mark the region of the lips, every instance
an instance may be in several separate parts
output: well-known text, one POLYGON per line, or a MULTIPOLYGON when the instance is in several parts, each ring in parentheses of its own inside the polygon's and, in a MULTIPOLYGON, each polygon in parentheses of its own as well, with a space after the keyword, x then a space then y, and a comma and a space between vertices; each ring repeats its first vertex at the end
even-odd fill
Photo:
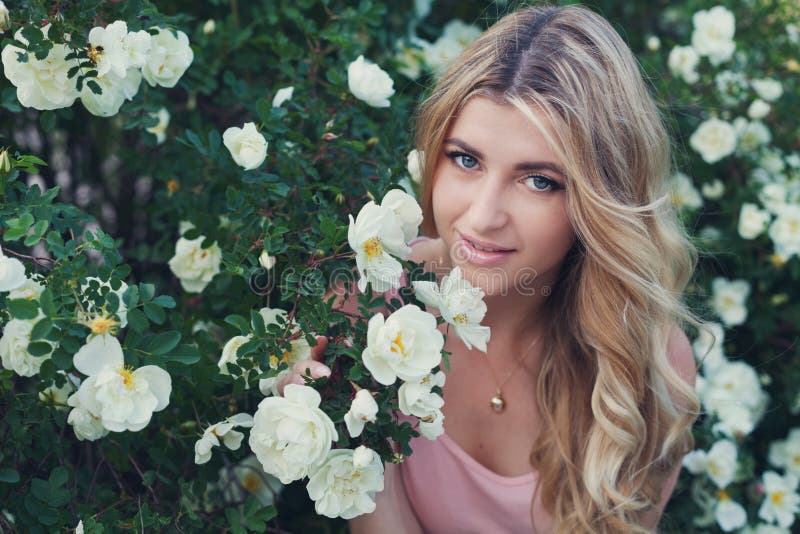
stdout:
POLYGON ((513 252, 514 249, 507 248, 494 243, 489 242, 476 239, 469 235, 463 234, 459 233, 459 234, 463 240, 467 241, 471 245, 476 248, 476 250, 486 249, 485 252, 493 252, 502 253, 513 252))

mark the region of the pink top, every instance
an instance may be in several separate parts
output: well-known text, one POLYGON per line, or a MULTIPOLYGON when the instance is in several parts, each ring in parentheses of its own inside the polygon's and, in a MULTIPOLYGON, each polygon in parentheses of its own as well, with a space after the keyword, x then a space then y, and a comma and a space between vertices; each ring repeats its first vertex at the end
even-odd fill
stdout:
MULTIPOLYGON (((445 433, 433 441, 421 436, 411 440, 412 454, 400 466, 404 487, 412 507, 424 531, 435 534, 458 533, 529 533, 534 531, 531 521, 531 504, 537 481, 537 474, 533 472, 524 475, 511 477, 502 476, 492 471, 473 458, 445 433)), ((551 520, 537 498, 534 509, 537 532, 542 533, 551 531, 551 520)), ((399 415, 399 420, 415 424, 416 418, 399 415)), ((427 237, 421 236, 411 241, 410 245, 427 237)))

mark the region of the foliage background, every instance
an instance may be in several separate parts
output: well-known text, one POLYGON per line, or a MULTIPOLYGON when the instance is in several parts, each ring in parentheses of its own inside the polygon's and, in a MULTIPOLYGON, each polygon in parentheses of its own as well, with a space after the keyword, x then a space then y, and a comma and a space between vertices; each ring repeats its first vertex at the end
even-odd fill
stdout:
MULTIPOLYGON (((237 411, 253 411, 260 397, 240 378, 233 382, 219 375, 216 364, 223 342, 239 331, 224 318, 267 305, 295 311, 313 332, 334 321, 318 302, 333 271, 349 265, 340 257, 348 219, 371 195, 378 198, 405 176, 416 103, 434 81, 428 73, 413 81, 397 72, 396 42, 413 32, 432 42, 454 17, 484 28, 518 3, 438 0, 427 18, 416 20, 412 2, 363 0, 161 1, 155 3, 77 0, 58 2, 8 2, 14 24, 50 17, 60 7, 66 24, 85 36, 91 27, 123 18, 132 30, 158 23, 174 25, 188 33, 196 59, 175 89, 141 87, 139 94, 112 118, 93 117, 78 103, 67 109, 41 112, 20 107, 9 81, 0 79, 0 144, 49 163, 6 184, 0 208, 2 247, 28 256, 27 268, 48 275, 58 314, 70 309, 70 282, 87 274, 144 284, 139 327, 125 334, 126 359, 160 363, 173 377, 171 405, 141 432, 113 434, 96 442, 76 442, 64 412, 38 400, 38 394, 68 361, 64 355, 30 380, 0 370, 0 502, 15 518, 16 526, 0 516, 2 529, 36 533, 74 527, 81 518, 89 531, 116 530, 346 531, 345 522, 317 517, 301 483, 288 486, 282 494, 274 519, 251 499, 238 507, 213 495, 210 509, 201 507, 207 482, 215 482, 220 468, 245 456, 245 451, 217 453, 208 465, 195 466, 191 450, 203 426, 237 411), (223 249, 223 270, 201 295, 186 294, 167 266, 183 219, 223 249), (347 92, 346 65, 362 53, 389 72, 397 90, 388 109, 369 108, 347 92), (258 171, 243 172, 220 143, 222 130, 250 121, 260 123, 269 144, 267 161, 258 171), (42 242, 8 238, 22 212, 48 224, 42 242), (155 123, 148 114, 164 106, 172 113, 165 144, 144 130, 155 123), (270 106, 276 89, 292 85, 295 96, 280 108, 270 106), (179 332, 180 343, 162 352, 153 334, 179 332), (267 273, 257 262, 262 249, 279 258, 276 267, 267 273), (201 29, 208 18, 215 21, 214 33, 201 29), (58 264, 32 258, 60 257, 58 264), (69 251, 70 234, 79 250, 69 251), (87 228, 94 237, 80 238, 87 228)), ((795 407, 800 381, 796 343, 800 313, 796 299, 800 269, 798 257, 776 266, 768 239, 743 240, 736 231, 740 206, 757 195, 749 173, 756 164, 742 155, 709 166, 688 147, 688 137, 707 115, 744 114, 721 104, 712 80, 715 69, 703 63, 700 83, 690 86, 670 74, 665 60, 672 45, 689 43, 692 13, 715 4, 692 1, 587 2, 607 17, 628 41, 662 102, 676 141, 676 165, 699 186, 718 178, 726 184, 726 195, 684 215, 704 254, 688 298, 711 320, 710 281, 715 276, 746 279, 753 285, 747 322, 726 334, 725 354, 755 366, 771 399, 767 414, 753 434, 740 437, 740 472, 734 492, 755 525, 760 498, 757 480, 767 467, 768 446, 800 423, 795 407), (659 50, 646 47, 649 35, 661 38, 659 50)), ((774 145, 788 153, 800 149, 796 58, 800 47, 778 39, 786 24, 800 20, 797 6, 792 1, 741 0, 722 2, 736 14, 737 69, 752 77, 771 76, 785 81, 785 94, 768 120, 774 145)), ((693 520, 703 513, 688 489, 695 478, 683 472, 663 526, 666 532, 714 532, 715 525, 697 526, 693 520)), ((714 441, 707 418, 701 418, 696 431, 698 448, 707 449, 714 441)), ((66 319, 55 325, 65 339, 80 339, 86 332, 66 319)))

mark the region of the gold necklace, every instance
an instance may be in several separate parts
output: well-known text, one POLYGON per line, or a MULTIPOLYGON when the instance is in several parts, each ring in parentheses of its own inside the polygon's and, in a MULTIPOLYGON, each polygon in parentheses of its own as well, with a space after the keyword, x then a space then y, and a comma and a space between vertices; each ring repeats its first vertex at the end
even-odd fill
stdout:
MULTIPOLYGON (((495 395, 491 397, 489 404, 492 409, 495 413, 501 413, 505 410, 506 402, 502 393, 502 388, 519 368, 527 357, 540 338, 542 334, 540 334, 527 350, 522 358, 517 361, 517 365, 509 372, 503 382, 497 385, 495 395)), ((497 380, 496 375, 486 355, 486 360, 493 377, 495 384, 497 384, 497 380)))

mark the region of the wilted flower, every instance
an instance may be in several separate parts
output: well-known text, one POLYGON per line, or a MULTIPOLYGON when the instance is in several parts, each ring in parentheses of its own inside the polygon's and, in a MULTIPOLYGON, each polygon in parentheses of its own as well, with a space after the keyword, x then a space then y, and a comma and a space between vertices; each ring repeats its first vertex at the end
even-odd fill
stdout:
POLYGON ((251 170, 260 166, 266 159, 268 144, 265 138, 257 130, 253 121, 243 124, 243 128, 235 127, 231 127, 225 130, 222 137, 223 143, 229 151, 234 161, 246 170, 251 170))
POLYGON ((471 351, 473 345, 479 350, 486 353, 486 347, 491 335, 490 328, 479 324, 484 318, 487 308, 483 300, 485 294, 480 288, 476 288, 467 280, 462 278, 462 273, 460 267, 456 266, 449 275, 444 275, 440 288, 435 282, 423 281, 414 281, 412 284, 415 290, 417 298, 427 306, 437 308, 446 322, 454 326, 455 333, 471 351))
POLYGON ((338 517, 348 519, 375 511, 374 494, 384 489, 383 466, 380 457, 367 447, 361 446, 355 450, 341 449, 330 451, 324 462, 313 470, 309 475, 307 490, 310 498, 315 501, 315 509, 318 514, 333 518, 338 517))
POLYGON ((146 81, 153 87, 157 85, 168 88, 174 87, 192 62, 194 57, 187 35, 181 31, 176 31, 177 37, 171 30, 156 28, 159 33, 151 37, 151 49, 146 63, 142 68, 142 73, 146 81))
POLYGON ((370 391, 365 389, 362 389, 357 392, 349 410, 344 417, 344 421, 351 437, 358 437, 362 432, 366 422, 375 422, 378 411, 378 406, 370 391))
POLYGON ((265 472, 276 475, 284 485, 306 476, 313 467, 323 462, 331 448, 332 442, 338 440, 338 435, 332 421, 319 407, 321 400, 320 394, 311 387, 294 384, 288 384, 285 388, 283 397, 267 397, 261 401, 254 416, 254 425, 249 436, 249 445, 260 461, 265 472))
POLYGON ((238 413, 218 423, 213 424, 206 428, 202 436, 195 444, 195 464, 205 464, 210 460, 212 448, 223 443, 229 450, 238 450, 244 437, 244 434, 233 429, 238 426, 239 427, 248 428, 253 426, 253 417, 245 413, 238 413))
POLYGON ((73 397, 77 397, 77 403, 100 421, 106 429, 116 432, 141 430, 150 422, 153 412, 162 410, 168 405, 172 387, 170 375, 160 367, 148 365, 135 369, 125 365, 122 348, 118 340, 111 335, 98 335, 90 337, 73 358, 74 367, 80 372, 88 376, 73 397))
POLYGON ((376 381, 384 385, 392 385, 398 378, 408 381, 420 380, 430 373, 440 362, 444 339, 437 326, 435 317, 412 304, 407 304, 393 313, 386 319, 379 313, 373 316, 368 322, 367 346, 362 353, 362 361, 376 381))
POLYGON ((350 63, 347 70, 348 74, 348 86, 351 93, 357 98, 365 102, 372 107, 390 107, 389 98, 395 93, 391 77, 377 65, 366 61, 362 55, 350 63))

